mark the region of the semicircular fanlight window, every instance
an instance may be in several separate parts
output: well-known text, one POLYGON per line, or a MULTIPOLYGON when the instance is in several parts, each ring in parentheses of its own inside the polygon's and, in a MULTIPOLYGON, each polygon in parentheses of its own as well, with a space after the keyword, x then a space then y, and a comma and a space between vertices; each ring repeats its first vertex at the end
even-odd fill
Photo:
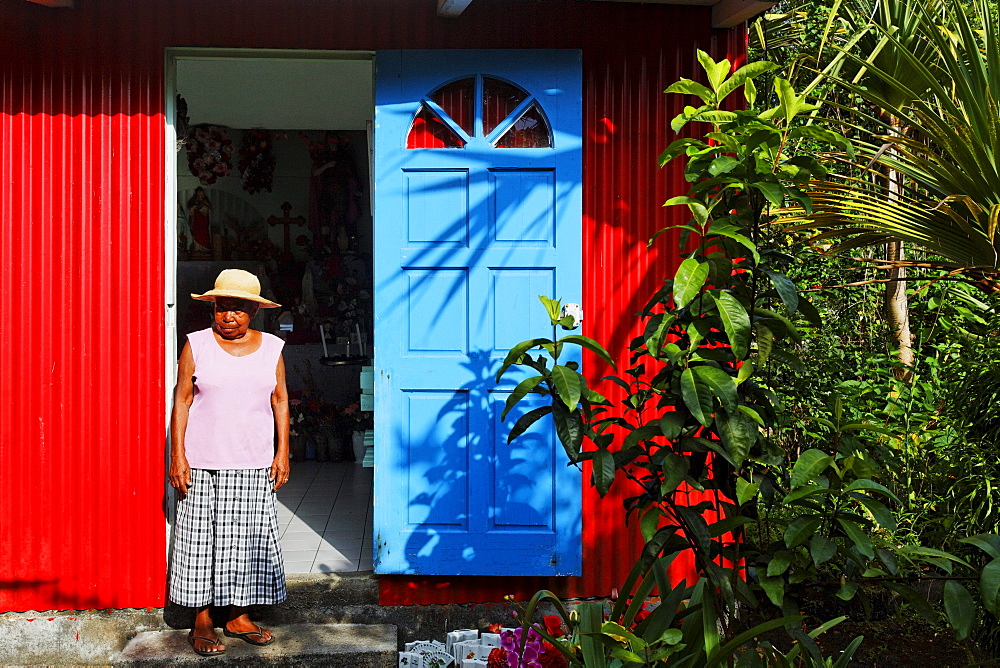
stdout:
POLYGON ((437 114, 426 104, 422 104, 412 123, 407 136, 407 148, 411 149, 424 148, 463 148, 465 143, 451 128, 447 126, 437 114))
POLYGON ((452 120, 459 127, 469 136, 473 136, 474 128, 475 77, 469 77, 445 85, 437 89, 430 95, 430 99, 442 109, 452 120))
POLYGON ((484 137, 497 148, 551 148, 552 135, 549 123, 537 100, 522 88, 509 82, 490 76, 474 76, 450 82, 434 90, 428 97, 424 98, 407 135, 407 148, 464 148, 470 139, 477 136, 484 137), (481 122, 477 128, 477 113, 481 113, 481 122), (477 110, 477 101, 482 107, 477 110))
POLYGON ((509 116, 529 96, 524 90, 508 82, 489 77, 483 77, 483 134, 487 136, 495 130, 497 126, 509 116))
POLYGON ((495 143, 496 148, 551 148, 551 134, 548 122, 537 103, 533 102, 517 119, 503 135, 495 143))

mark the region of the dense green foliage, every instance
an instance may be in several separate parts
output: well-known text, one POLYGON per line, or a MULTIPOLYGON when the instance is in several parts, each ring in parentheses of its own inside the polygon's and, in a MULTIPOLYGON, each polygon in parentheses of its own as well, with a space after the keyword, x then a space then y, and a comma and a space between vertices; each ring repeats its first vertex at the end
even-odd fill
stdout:
MULTIPOLYGON (((973 632, 975 602, 967 582, 979 575, 970 561, 923 543, 920 536, 901 528, 898 516, 909 504, 888 486, 889 453, 900 450, 893 429, 845 407, 843 388, 796 375, 841 344, 822 345, 821 314, 799 291, 789 275, 799 269, 790 239, 770 226, 777 208, 792 201, 809 207, 805 186, 827 169, 803 144, 826 146, 851 155, 851 148, 841 135, 797 120, 815 109, 780 76, 773 79, 773 96, 761 96, 753 80, 775 68, 768 62, 755 62, 731 74, 729 61, 717 63, 699 53, 708 86, 685 78, 666 91, 698 97, 700 105, 687 107, 671 124, 676 131, 693 122, 708 128, 703 137, 678 139, 663 152, 661 163, 683 158, 690 191, 666 204, 687 207, 692 220, 675 227, 698 242, 643 310, 644 332, 631 343, 631 366, 603 380, 619 386, 625 398, 617 407, 589 386, 574 362, 563 362, 566 346, 580 345, 611 361, 599 343, 578 335, 526 341, 511 350, 497 378, 515 364, 535 371, 510 394, 507 412, 529 392, 548 397, 551 402, 524 415, 510 432, 513 440, 535 421, 551 413, 559 439, 573 463, 591 462, 593 485, 604 495, 612 484, 631 484, 637 493, 626 501, 626 516, 640 525, 646 545, 618 602, 607 615, 599 604, 584 604, 576 617, 563 612, 572 633, 567 640, 548 637, 571 662, 583 665, 793 665, 847 665, 850 650, 835 661, 824 658, 813 637, 839 619, 806 634, 798 618, 803 595, 866 603, 872 586, 889 589, 930 621, 939 615, 913 585, 929 575, 944 582, 944 610, 961 639, 973 632), (665 566, 684 550, 693 554, 701 580, 695 584, 666 582, 665 566), (764 636, 779 627, 796 641, 791 654, 783 654, 764 636), (642 621, 636 615, 655 584, 665 602, 642 621), (734 111, 724 109, 727 96, 742 91, 748 108, 734 111), (757 99, 773 100, 774 106, 758 107, 757 99)), ((993 610, 1000 584, 1000 538, 981 535, 966 544, 991 556, 978 590, 993 610)), ((558 302, 543 298, 553 324, 571 325, 560 317, 558 302)), ((538 600, 555 598, 543 591, 529 607, 528 620, 538 600)))
MULTIPOLYGON (((678 250, 683 260, 641 313, 645 331, 630 346, 630 365, 602 381, 616 385, 614 404, 590 387, 574 362, 564 362, 566 346, 580 345, 611 361, 599 343, 578 335, 528 341, 512 349, 503 368, 521 364, 535 372, 511 394, 508 411, 530 391, 551 401, 521 418, 511 439, 549 412, 571 463, 591 462, 592 482, 602 495, 615 483, 636 489, 626 503, 626 518, 640 525, 646 548, 613 608, 589 602, 570 614, 549 592, 540 592, 526 613, 544 599, 558 606, 571 632, 565 639, 548 637, 573 665, 846 665, 857 641, 834 663, 812 639, 841 620, 838 616, 808 633, 794 623, 807 600, 833 610, 844 600, 869 613, 880 590, 889 591, 897 604, 935 624, 947 619, 959 639, 973 638, 989 654, 1000 654, 1000 495, 995 454, 1000 444, 1000 363, 995 352, 1000 323, 995 297, 1000 224, 1000 186, 994 184, 1000 132, 1000 71, 995 71, 1000 35, 995 4, 970 0, 967 14, 936 0, 813 0, 788 3, 754 31, 759 47, 785 67, 758 61, 736 71, 699 53, 704 77, 677 82, 666 91, 699 99, 671 123, 676 132, 692 123, 704 136, 679 139, 664 151, 661 164, 682 159, 691 190, 666 202, 690 210, 678 250), (915 358, 906 381, 899 380, 882 302, 882 272, 853 258, 829 255, 829 239, 845 251, 871 258, 869 246, 901 238, 919 248, 905 263, 922 273, 909 286, 915 358), (700 583, 667 583, 666 567, 682 550, 694 553, 700 583), (772 646, 774 629, 782 629, 795 641, 791 653, 772 646), (663 603, 644 618, 643 603, 655 585, 663 603), (724 98, 742 92, 747 109, 734 111, 724 98), (797 228, 780 224, 791 206, 797 228), (806 100, 804 89, 826 101, 823 107, 806 100), (895 172, 905 175, 902 190, 892 186, 895 172)), ((572 324, 560 318, 558 302, 543 298, 554 326, 572 324)))

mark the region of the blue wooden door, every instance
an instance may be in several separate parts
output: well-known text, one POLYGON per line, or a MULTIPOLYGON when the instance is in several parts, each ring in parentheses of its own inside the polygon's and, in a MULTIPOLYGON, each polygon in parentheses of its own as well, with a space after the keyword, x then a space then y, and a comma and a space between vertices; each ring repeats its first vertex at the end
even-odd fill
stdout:
POLYGON ((374 140, 375 200, 375 568, 378 573, 470 575, 579 575, 581 564, 580 472, 569 466, 547 420, 510 445, 505 441, 511 425, 530 405, 501 423, 500 414, 516 377, 497 385, 494 376, 509 347, 523 340, 553 333, 537 295, 580 301, 581 162, 581 72, 579 51, 379 51, 376 56, 376 106, 374 140))

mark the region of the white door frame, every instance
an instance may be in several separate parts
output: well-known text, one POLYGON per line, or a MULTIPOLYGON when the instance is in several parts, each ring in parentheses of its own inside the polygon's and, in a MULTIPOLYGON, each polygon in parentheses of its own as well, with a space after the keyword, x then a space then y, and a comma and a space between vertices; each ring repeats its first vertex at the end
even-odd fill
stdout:
MULTIPOLYGON (((173 388, 176 381, 177 301, 176 281, 177 267, 177 138, 175 125, 177 85, 177 60, 185 58, 197 58, 227 60, 239 59, 336 60, 375 60, 375 51, 359 51, 233 48, 167 47, 164 56, 164 157, 164 250, 163 263, 165 276, 164 285, 165 308, 163 349, 164 353, 165 422, 166 426, 164 460, 166 466, 169 461, 169 428, 173 399, 173 388)), ((171 544, 170 535, 174 520, 175 494, 173 488, 165 484, 167 498, 166 513, 167 551, 171 544)), ((374 171, 369 164, 370 179, 374 171)), ((371 82, 374 90, 374 70, 371 82)))

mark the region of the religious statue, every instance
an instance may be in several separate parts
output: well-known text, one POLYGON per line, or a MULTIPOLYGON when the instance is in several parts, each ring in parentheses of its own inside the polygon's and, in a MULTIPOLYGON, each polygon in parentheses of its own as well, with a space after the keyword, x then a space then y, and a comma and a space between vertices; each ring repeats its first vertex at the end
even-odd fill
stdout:
POLYGON ((187 203, 188 215, 188 221, 192 237, 196 246, 195 251, 212 251, 211 221, 211 204, 203 188, 197 187, 193 196, 187 203))
POLYGON ((338 137, 334 132, 326 131, 323 141, 314 141, 309 144, 309 150, 313 163, 310 196, 309 224, 315 245, 320 246, 340 239, 338 246, 347 246, 347 240, 357 237, 357 226, 360 215, 359 199, 361 195, 360 184, 353 156, 348 145, 349 137, 338 137))

